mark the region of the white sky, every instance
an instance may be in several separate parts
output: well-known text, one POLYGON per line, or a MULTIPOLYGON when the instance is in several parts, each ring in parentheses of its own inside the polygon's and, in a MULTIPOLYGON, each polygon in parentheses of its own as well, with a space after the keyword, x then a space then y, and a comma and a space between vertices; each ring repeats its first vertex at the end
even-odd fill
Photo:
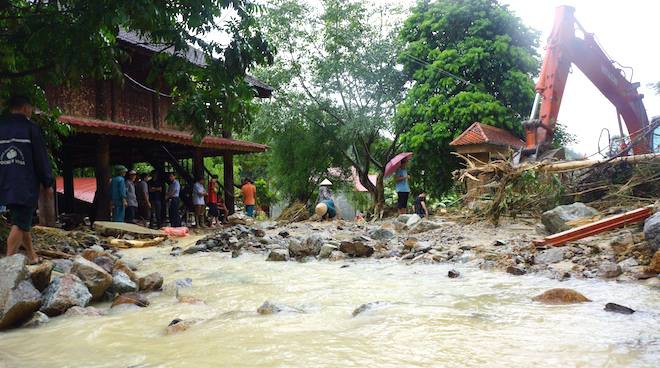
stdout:
MULTIPOLYGON (((660 98, 647 84, 660 81, 660 30, 658 26, 658 16, 660 12, 660 1, 652 0, 499 0, 506 5, 527 25, 541 32, 539 54, 543 56, 546 42, 553 25, 555 8, 560 5, 570 5, 576 8, 575 16, 587 32, 595 34, 596 38, 608 55, 623 65, 633 67, 634 71, 633 82, 641 82, 639 92, 645 95, 644 102, 649 118, 660 114, 660 98)), ((566 126, 568 131, 577 135, 578 143, 571 148, 580 153, 591 154, 598 151, 598 139, 602 128, 608 128, 612 136, 619 132, 615 108, 585 76, 575 66, 568 78, 558 120, 566 126)), ((411 0, 374 0, 375 3, 399 4, 405 6, 416 3, 411 0)), ((600 146, 608 145, 605 138, 600 146)))

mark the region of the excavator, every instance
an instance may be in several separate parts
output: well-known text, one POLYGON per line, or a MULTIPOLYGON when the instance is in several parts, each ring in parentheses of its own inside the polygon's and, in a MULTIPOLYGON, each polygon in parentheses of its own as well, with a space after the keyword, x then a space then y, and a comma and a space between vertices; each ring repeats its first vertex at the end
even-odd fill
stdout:
POLYGON ((627 139, 622 139, 618 154, 646 154, 660 151, 660 116, 653 119, 650 124, 642 99, 643 95, 637 92, 640 83, 631 83, 624 74, 607 55, 597 43, 593 34, 586 32, 574 16, 575 8, 568 6, 560 6, 556 9, 554 26, 548 41, 547 50, 543 62, 539 79, 535 86, 536 94, 529 120, 523 122, 525 133, 525 146, 518 157, 524 160, 540 160, 550 155, 550 147, 553 137, 564 90, 571 65, 575 64, 616 108, 621 137, 624 137, 621 117, 625 123, 629 135, 627 139), (584 38, 577 37, 575 32, 579 29, 584 38))

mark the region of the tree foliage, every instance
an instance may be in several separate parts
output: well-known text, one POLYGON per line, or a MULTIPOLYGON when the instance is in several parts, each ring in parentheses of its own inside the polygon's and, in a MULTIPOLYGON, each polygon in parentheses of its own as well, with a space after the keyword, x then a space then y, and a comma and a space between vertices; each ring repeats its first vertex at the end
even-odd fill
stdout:
POLYGON ((243 80, 246 70, 253 66, 270 62, 273 54, 260 31, 254 15, 259 7, 249 0, 174 0, 165 2, 157 0, 124 0, 102 1, 78 0, 9 0, 0 2, 0 100, 15 92, 30 95, 42 111, 56 115, 56 106, 49 106, 41 88, 45 85, 77 84, 83 79, 123 79, 121 64, 129 57, 121 47, 117 38, 120 28, 136 32, 163 46, 163 50, 153 58, 154 73, 160 73, 171 88, 175 103, 170 117, 178 123, 190 124, 198 137, 207 133, 220 131, 222 123, 236 124, 249 120, 253 111, 251 100, 253 93, 243 80), (180 57, 191 46, 199 49, 205 55, 206 67, 195 66, 180 57), (225 34, 227 42, 213 41, 212 35, 225 34), (164 51, 169 47, 178 57, 164 51))
MULTIPOLYGON (((275 131, 285 136, 275 138, 273 151, 277 156, 278 148, 287 144, 279 139, 287 136, 295 140, 288 149, 315 153, 319 164, 328 161, 341 161, 347 170, 351 165, 357 169, 362 183, 376 198, 382 198, 382 190, 368 180, 368 174, 373 171, 383 173, 385 162, 395 154, 400 133, 393 121, 396 106, 403 98, 405 78, 397 67, 397 57, 402 45, 397 37, 396 10, 354 0, 323 0, 318 8, 298 0, 277 0, 269 4, 264 23, 272 43, 279 49, 274 68, 270 69, 269 83, 279 86, 278 97, 281 107, 286 110, 285 116, 296 116, 288 129, 275 131), (328 160, 322 157, 337 155, 328 160)), ((288 163, 292 169, 287 180, 293 180, 294 175, 300 175, 300 184, 306 176, 309 185, 318 167, 305 161, 294 161, 292 156, 288 163)), ((303 192, 301 187, 294 192, 303 192)))
POLYGON ((451 172, 460 166, 458 161, 451 153, 449 143, 475 121, 507 129, 517 133, 521 132, 520 123, 532 102, 534 94, 532 78, 538 71, 539 64, 536 50, 537 34, 526 26, 504 6, 493 0, 437 0, 432 2, 420 1, 413 9, 399 34, 406 47, 400 55, 404 70, 412 85, 407 94, 405 101, 398 106, 397 115, 398 124, 411 127, 402 140, 407 150, 415 152, 412 169, 414 184, 438 196, 451 186, 451 172))

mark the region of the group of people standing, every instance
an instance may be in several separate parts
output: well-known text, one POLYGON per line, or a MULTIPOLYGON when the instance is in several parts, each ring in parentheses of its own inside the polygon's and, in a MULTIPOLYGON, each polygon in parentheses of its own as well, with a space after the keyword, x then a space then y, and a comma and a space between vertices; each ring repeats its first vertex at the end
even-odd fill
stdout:
MULTIPOLYGON (((163 226, 166 212, 171 227, 182 227, 181 207, 182 188, 174 173, 168 173, 166 182, 161 181, 157 171, 139 174, 135 171, 120 165, 115 167, 115 174, 110 182, 110 193, 112 213, 112 220, 116 222, 137 223, 148 225, 153 228, 159 228, 163 226)), ((222 223, 226 223, 229 213, 223 199, 223 192, 216 175, 212 175, 207 186, 204 177, 195 177, 190 196, 190 201, 183 201, 183 207, 187 214, 189 209, 194 215, 194 222, 196 227, 216 226, 222 223)), ((247 215, 254 218, 256 201, 256 188, 250 179, 245 178, 240 187, 247 215)))

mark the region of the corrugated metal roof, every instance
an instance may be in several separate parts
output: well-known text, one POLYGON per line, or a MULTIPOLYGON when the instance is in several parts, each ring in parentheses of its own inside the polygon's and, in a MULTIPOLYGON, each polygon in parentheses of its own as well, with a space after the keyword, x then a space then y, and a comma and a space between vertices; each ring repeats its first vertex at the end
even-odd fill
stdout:
POLYGON ((451 146, 456 146, 480 144, 488 144, 518 148, 524 147, 524 142, 509 131, 477 122, 475 122, 459 136, 450 143, 451 146))
POLYGON ((61 116, 60 120, 75 127, 77 132, 84 132, 98 134, 103 134, 168 142, 190 146, 208 148, 229 151, 252 152, 262 152, 266 151, 268 147, 266 145, 250 142, 225 138, 206 136, 199 144, 193 140, 192 134, 174 130, 163 129, 159 130, 151 128, 122 124, 108 121, 68 116, 61 116))

